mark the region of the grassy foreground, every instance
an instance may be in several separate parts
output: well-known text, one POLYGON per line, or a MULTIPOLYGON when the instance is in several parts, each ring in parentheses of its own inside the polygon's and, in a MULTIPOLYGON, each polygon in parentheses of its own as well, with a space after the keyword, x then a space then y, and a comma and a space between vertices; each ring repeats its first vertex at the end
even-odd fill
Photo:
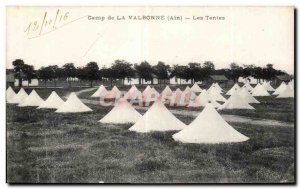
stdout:
MULTIPOLYGON (((252 126, 245 123, 230 123, 234 128, 250 138, 248 142, 233 144, 206 145, 200 144, 183 144, 173 141, 171 136, 175 132, 140 134, 128 131, 129 125, 107 125, 96 122, 112 109, 89 105, 94 111, 87 113, 65 114, 58 114, 51 110, 37 110, 33 108, 20 108, 14 105, 7 105, 7 182, 12 183, 95 183, 103 182, 108 183, 230 183, 279 183, 294 182, 294 127, 265 127, 261 125, 252 126)), ((181 116, 177 117, 187 124, 191 122, 193 118, 181 116)), ((43 93, 46 98, 51 92, 47 90, 36 92, 43 93)))

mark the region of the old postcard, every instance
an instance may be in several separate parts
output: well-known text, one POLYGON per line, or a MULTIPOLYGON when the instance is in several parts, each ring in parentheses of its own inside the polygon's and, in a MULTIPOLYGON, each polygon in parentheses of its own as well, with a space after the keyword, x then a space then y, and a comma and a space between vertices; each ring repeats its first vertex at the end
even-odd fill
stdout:
POLYGON ((23 183, 87 183, 110 184, 122 183, 151 184, 188 184, 195 183, 232 184, 267 183, 288 184, 295 183, 295 126, 294 7, 105 7, 37 7, 8 6, 6 10, 6 158, 6 180, 8 184, 23 183))

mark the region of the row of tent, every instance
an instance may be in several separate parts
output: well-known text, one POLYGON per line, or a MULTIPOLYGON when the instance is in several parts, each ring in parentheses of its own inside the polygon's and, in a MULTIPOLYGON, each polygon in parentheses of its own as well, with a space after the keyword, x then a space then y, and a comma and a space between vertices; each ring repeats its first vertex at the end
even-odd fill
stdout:
MULTIPOLYGON (((237 131, 225 121, 215 109, 213 103, 207 103, 202 111, 195 119, 192 123, 187 126, 174 116, 164 105, 162 97, 159 97, 143 116, 133 108, 126 98, 122 98, 119 102, 107 115, 102 118, 99 122, 104 123, 114 124, 135 123, 128 130, 141 133, 145 133, 155 131, 170 131, 174 130, 179 131, 172 136, 174 140, 184 143, 211 143, 209 144, 223 143, 244 142, 250 139, 237 131)), ((249 100, 253 100, 252 103, 259 103, 248 91, 248 90, 245 86, 241 89, 232 91, 230 98, 221 106, 226 107, 231 107, 241 103, 244 100, 238 99, 244 96, 248 96, 249 100)), ((223 90, 215 85, 210 89, 208 89, 209 92, 214 91, 219 91, 223 90)), ((202 90, 201 94, 205 94, 207 90, 202 90)))
MULTIPOLYGON (((262 84, 257 84, 254 88, 248 83, 241 87, 237 83, 225 94, 231 96, 228 100, 223 96, 224 90, 216 83, 212 84, 208 90, 202 89, 195 83, 192 88, 187 87, 183 92, 178 88, 173 92, 168 85, 161 93, 157 92, 154 87, 147 86, 143 92, 139 91, 134 84, 124 95, 115 85, 111 91, 107 91, 105 87, 102 84, 95 93, 90 97, 102 97, 105 99, 119 98, 122 96, 126 99, 130 100, 134 99, 138 99, 144 102, 155 101, 160 95, 163 99, 165 104, 180 106, 195 107, 204 107, 210 101, 214 107, 222 109, 255 109, 248 103, 258 103, 260 102, 253 97, 267 96, 271 96, 268 90, 272 90, 271 84, 266 82, 262 84), (222 105, 217 102, 226 102, 222 105), (196 94, 201 91, 198 97, 196 94)), ((288 85, 283 82, 275 91, 272 95, 279 95, 275 98, 287 98, 294 97, 294 91, 292 87, 288 85)))
MULTIPOLYGON (((249 138, 238 132, 225 121, 215 109, 217 101, 209 101, 204 105, 204 109, 191 124, 187 126, 178 119, 166 108, 164 104, 167 100, 160 97, 157 98, 154 103, 143 116, 135 110, 127 100, 131 95, 137 93, 134 85, 118 102, 112 110, 98 122, 105 123, 119 124, 128 123, 135 123, 128 129, 131 131, 140 132, 142 133, 156 131, 171 131, 173 130, 180 131, 172 136, 174 140, 186 143, 221 143, 242 142, 248 140, 249 138)), ((38 108, 53 108, 57 109, 56 112, 76 112, 93 111, 82 103, 78 98, 75 93, 71 93, 66 102, 65 102, 53 91, 45 102, 33 89, 29 96, 22 88, 17 95, 11 88, 7 88, 7 99, 8 103, 14 103, 19 105, 17 106, 38 106, 38 108)), ((229 99, 218 99, 225 102, 224 104, 219 106, 218 109, 229 109, 233 108, 250 109, 254 108, 248 103, 259 103, 249 92, 245 86, 240 89, 233 90, 229 99)), ((207 91, 203 89, 199 96, 194 99, 196 103, 198 98, 202 104, 205 94, 209 100, 209 94, 217 99, 217 95, 224 92, 218 84, 213 84, 207 91)), ((172 90, 167 88, 163 92, 171 94, 172 90)), ((144 94, 148 92, 154 90, 148 87, 144 94)))
MULTIPOLYGON (((223 143, 242 142, 248 140, 249 138, 241 134, 232 127, 224 120, 210 103, 208 103, 198 117, 188 126, 187 126, 173 115, 166 107, 162 101, 162 98, 158 98, 143 116, 138 112, 134 108, 125 98, 121 98, 112 110, 99 121, 102 123, 119 124, 130 123, 134 123, 134 125, 128 129, 133 132, 144 133, 156 131, 164 132, 165 131, 180 131, 173 135, 174 140, 186 143, 223 143)), ((9 103, 14 103, 21 107, 28 106, 38 106, 38 109, 45 108, 57 108, 56 112, 66 112, 70 111, 70 108, 82 111, 92 111, 82 103, 77 97, 75 93, 71 93, 66 102, 65 102, 53 91, 49 97, 45 101, 33 90, 28 96, 24 89, 21 89, 15 96, 7 99, 9 103)), ((8 89, 8 91, 13 91, 12 89, 8 89)))
MULTIPOLYGON (((271 96, 271 94, 269 92, 273 92, 272 95, 277 95, 276 99, 277 98, 293 98, 294 96, 294 85, 292 80, 289 84, 287 84, 284 82, 283 81, 279 87, 275 89, 271 86, 269 82, 264 82, 263 84, 259 84, 259 82, 253 89, 252 86, 248 83, 247 83, 241 88, 245 88, 254 96, 271 96)), ((237 83, 225 94, 227 95, 231 95, 233 91, 239 90, 241 89, 237 83)))
POLYGON ((66 101, 63 101, 54 90, 50 95, 45 101, 39 96, 35 90, 32 90, 29 96, 23 88, 21 88, 19 92, 16 94, 11 87, 9 87, 6 92, 7 96, 7 102, 11 104, 17 104, 17 106, 22 107, 26 107, 28 106, 33 107, 37 107, 37 109, 58 109, 54 112, 60 113, 71 112, 84 112, 91 111, 93 110, 88 107, 78 98, 74 92, 71 93, 66 101))
MULTIPOLYGON (((167 85, 160 95, 153 87, 147 86, 143 92, 141 92, 133 85, 129 91, 122 98, 130 99, 141 96, 143 102, 149 100, 154 102, 157 98, 161 96, 165 104, 180 106, 195 107, 204 107, 209 101, 215 108, 222 109, 255 109, 249 104, 254 103, 259 103, 259 101, 254 98, 257 94, 262 95, 270 96, 270 95, 262 84, 257 84, 255 88, 253 88, 247 83, 241 88, 237 83, 225 94, 230 96, 227 100, 222 94, 224 90, 215 82, 208 90, 202 89, 196 84, 191 88, 187 87, 183 92, 179 88, 174 92, 167 85), (195 92, 196 89, 202 92, 197 96, 195 92), (222 105, 218 102, 224 102, 222 105), (153 98, 146 98, 150 96, 153 98)), ((7 95, 7 99, 8 103, 18 104, 18 106, 38 106, 38 108, 53 108, 57 109, 56 112, 78 112, 93 111, 81 102, 78 98, 75 93, 71 93, 70 98, 65 102, 53 91, 46 101, 45 101, 33 90, 29 96, 22 88, 17 95, 10 86, 6 91, 7 95)), ((276 98, 283 98, 294 97, 294 91, 290 83, 288 85, 283 82, 275 91, 273 94, 278 95, 276 98)), ((103 85, 91 96, 107 96, 111 98, 121 97, 122 93, 115 85, 111 91, 107 91, 103 85)))
MULTIPOLYGON (((236 82, 234 85, 225 95, 232 95, 234 91, 241 90, 239 89, 245 88, 254 96, 258 97, 259 96, 270 96, 270 92, 275 92, 271 95, 278 95, 277 98, 285 98, 294 97, 294 85, 292 80, 289 84, 282 82, 280 86, 275 90, 270 84, 270 82, 263 82, 263 84, 258 83, 254 88, 247 82, 241 88, 236 82)), ((130 89, 124 96, 128 99, 132 98, 134 96, 142 96, 144 100, 148 95, 153 95, 159 96, 159 94, 154 87, 150 87, 149 85, 145 88, 143 92, 138 90, 134 84, 130 89)), ((113 99, 122 96, 123 94, 115 85, 110 92, 105 88, 102 84, 95 93, 90 97, 102 97, 106 99, 113 99)), ((201 89, 196 82, 190 89, 187 85, 186 89, 182 92, 179 88, 174 92, 177 93, 183 92, 186 93, 191 92, 196 93, 200 93, 206 89, 201 89)), ((208 90, 209 91, 214 88, 216 88, 218 93, 223 93, 224 90, 217 83, 213 83, 208 90)), ((161 95, 166 95, 168 96, 174 93, 173 92, 168 85, 161 93, 161 95)), ((224 100, 223 98, 219 96, 220 101, 224 100)))
MULTIPOLYGON (((153 87, 147 86, 142 93, 133 85, 129 91, 124 96, 125 99, 130 99, 141 95, 142 101, 147 101, 147 99, 154 101, 161 95, 164 99, 164 103, 173 103, 178 106, 197 107, 204 107, 209 101, 217 108, 222 108, 231 107, 227 104, 240 104, 236 108, 242 108, 244 103, 260 103, 253 96, 271 96, 266 89, 271 90, 271 87, 269 83, 257 84, 255 88, 252 88, 248 82, 242 87, 236 84, 225 94, 231 97, 227 100, 222 94, 224 90, 215 82, 208 90, 202 89, 195 83, 192 88, 187 87, 183 92, 179 88, 174 92, 167 85, 160 95, 153 87), (217 101, 225 102, 222 106, 217 101), (197 96, 195 91, 202 92, 197 96), (146 98, 152 96, 155 98, 146 98), (237 103, 230 103, 235 102, 237 103)), ((43 99, 40 98, 34 89, 29 98, 23 101, 28 95, 22 88, 19 92, 17 96, 10 86, 7 90, 7 99, 9 103, 16 103, 20 106, 39 106, 38 108, 49 107, 54 109, 63 104, 63 101, 54 91, 46 101, 42 103, 43 99)), ((294 97, 293 83, 291 81, 288 85, 282 82, 280 86, 274 91, 273 95, 279 95, 275 98, 283 98, 294 97)), ((108 92, 102 84, 97 91, 91 97, 97 97, 102 96, 113 99, 122 96, 122 92, 115 86, 108 92)), ((66 102, 80 101, 75 94, 71 94, 71 99, 66 102)), ((245 104, 244 107, 248 107, 254 109, 245 104)), ((89 110, 86 106, 85 110, 89 110)))
MULTIPOLYGON (((58 109, 54 112, 62 113, 71 112, 81 112, 92 111, 91 109, 81 102, 78 98, 75 93, 71 93, 71 94, 65 103, 54 90, 49 97, 44 101, 33 89, 29 96, 23 88, 16 94, 11 88, 7 88, 7 99, 8 103, 16 104, 20 107, 31 106, 37 106, 37 109, 48 108, 58 109)), ((215 107, 221 109, 231 109, 235 108, 244 109, 255 109, 247 103, 260 103, 250 96, 245 90, 241 90, 240 94, 235 94, 230 97, 222 106, 215 100, 211 100, 206 90, 203 90, 200 95, 196 97, 193 104, 189 104, 189 107, 195 107, 204 106, 210 102, 215 107), (240 98, 240 95, 246 97, 248 98, 240 98), (242 95, 243 92, 249 96, 242 95), (246 103, 243 101, 247 99, 246 103)), ((217 93, 211 93, 217 89, 211 87, 210 94, 219 94, 217 93)))
POLYGON ((155 131, 159 132, 172 131, 180 131, 172 136, 174 140, 185 143, 208 143, 212 144, 219 143, 223 143, 242 142, 250 139, 237 131, 225 121, 210 103, 207 104, 204 109, 195 119, 192 123, 187 126, 172 114, 166 107, 159 97, 155 102, 147 111, 144 115, 142 115, 134 109, 134 107, 123 97, 110 112, 102 118, 99 122, 105 124, 116 124, 135 123, 128 130, 140 133, 146 133, 155 131))

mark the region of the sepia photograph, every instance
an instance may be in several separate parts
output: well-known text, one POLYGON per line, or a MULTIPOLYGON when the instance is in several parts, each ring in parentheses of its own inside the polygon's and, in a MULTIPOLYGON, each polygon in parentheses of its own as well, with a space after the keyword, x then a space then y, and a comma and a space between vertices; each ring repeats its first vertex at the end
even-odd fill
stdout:
POLYGON ((218 7, 198 6, 6 6, 6 44, 5 48, 6 60, 6 183, 11 184, 239 184, 296 184, 296 169, 295 96, 296 92, 295 57, 295 6, 223 6, 218 7))

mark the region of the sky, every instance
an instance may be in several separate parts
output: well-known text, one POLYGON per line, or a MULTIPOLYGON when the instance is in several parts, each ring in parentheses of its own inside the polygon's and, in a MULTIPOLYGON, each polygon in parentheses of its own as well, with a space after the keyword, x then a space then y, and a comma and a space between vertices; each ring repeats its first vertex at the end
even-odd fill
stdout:
POLYGON ((26 64, 34 65, 35 69, 49 65, 57 65, 61 66, 66 63, 72 62, 77 66, 83 66, 92 61, 96 61, 100 67, 104 66, 108 67, 117 59, 123 59, 131 63, 139 63, 145 60, 154 66, 159 60, 171 65, 177 64, 186 65, 190 62, 202 63, 206 61, 212 61, 217 69, 228 68, 230 63, 234 62, 240 65, 251 64, 262 67, 269 63, 273 64, 276 69, 280 69, 292 74, 294 73, 294 7, 7 7, 6 14, 6 56, 6 68, 12 68, 12 62, 16 59, 23 59, 26 64), (164 16, 164 20, 130 20, 128 16, 144 16, 142 15, 164 16), (213 17, 223 17, 225 20, 206 20, 206 16, 213 17), (167 20, 171 16, 181 17, 183 20, 167 20), (103 20, 90 20, 88 16, 105 18, 103 20), (202 17, 202 20, 194 20, 193 17, 202 17), (117 16, 121 19, 124 15, 125 20, 117 20, 117 16), (108 20, 109 16, 115 20, 108 20))

